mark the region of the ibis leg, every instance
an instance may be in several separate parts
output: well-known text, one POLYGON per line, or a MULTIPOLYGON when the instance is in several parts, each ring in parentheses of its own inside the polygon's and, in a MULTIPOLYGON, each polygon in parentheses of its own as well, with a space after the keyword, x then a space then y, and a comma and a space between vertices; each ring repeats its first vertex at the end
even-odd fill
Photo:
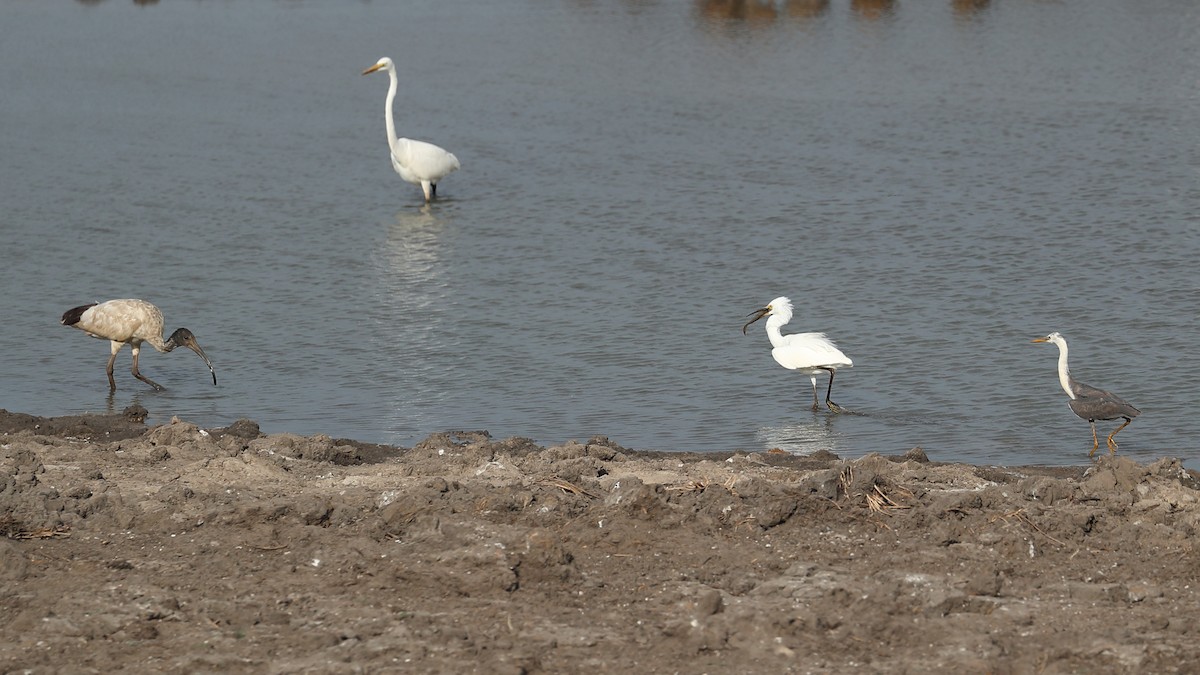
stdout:
POLYGON ((1108 437, 1107 442, 1111 454, 1115 454, 1117 447, 1114 437, 1118 432, 1130 424, 1131 418, 1125 416, 1125 422, 1111 433, 1108 437))
POLYGON ((148 384, 158 391, 163 391, 164 387, 144 376, 139 372, 138 364, 140 349, 140 347, 133 347, 132 364, 131 373, 138 379, 148 384))
POLYGON ((1098 439, 1096 431, 1095 426, 1094 420, 1089 420, 1093 434, 1094 446, 1091 452, 1089 452, 1089 458, 1093 457, 1098 448, 1098 439))
POLYGON ((112 342, 112 345, 110 358, 107 363, 106 371, 110 385, 110 391, 116 390, 116 387, 113 373, 115 360, 118 352, 123 343, 116 342, 112 342))
POLYGON ((827 391, 826 400, 825 398, 826 405, 831 412, 840 413, 846 410, 837 404, 830 399, 833 381, 836 372, 835 369, 827 368, 830 375, 827 391))

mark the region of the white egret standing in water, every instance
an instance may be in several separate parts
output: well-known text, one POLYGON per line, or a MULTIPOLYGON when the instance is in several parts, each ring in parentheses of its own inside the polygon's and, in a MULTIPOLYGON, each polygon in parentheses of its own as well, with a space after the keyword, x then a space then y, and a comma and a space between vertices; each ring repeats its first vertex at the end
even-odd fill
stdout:
POLYGON ((390 58, 384 57, 371 67, 363 71, 365 75, 384 69, 389 75, 390 83, 386 101, 386 129, 392 164, 395 170, 404 181, 421 185, 427 203, 436 196, 436 187, 439 180, 461 167, 459 161, 453 154, 438 146, 427 142, 397 137, 393 117, 393 104, 398 85, 398 80, 394 63, 390 58))
POLYGON ((793 313, 793 306, 787 297, 778 297, 765 307, 750 314, 753 318, 743 326, 743 334, 749 325, 765 316, 770 316, 766 323, 766 331, 773 346, 772 355, 779 364, 787 369, 796 370, 809 376, 813 387, 813 411, 819 410, 816 385, 817 375, 824 371, 829 373, 829 381, 825 403, 831 412, 839 413, 845 411, 830 399, 834 376, 838 367, 852 367, 853 363, 824 333, 802 333, 783 336, 779 329, 791 320, 793 313))

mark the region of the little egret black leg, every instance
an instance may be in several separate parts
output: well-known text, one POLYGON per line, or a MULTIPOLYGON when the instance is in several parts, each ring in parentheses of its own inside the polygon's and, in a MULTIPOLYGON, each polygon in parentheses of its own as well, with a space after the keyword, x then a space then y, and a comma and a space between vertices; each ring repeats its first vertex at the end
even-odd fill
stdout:
POLYGON ((826 400, 825 398, 826 405, 831 412, 838 413, 844 412, 846 410, 834 402, 830 399, 833 381, 836 372, 835 369, 830 368, 826 368, 830 375, 827 391, 826 400))
POLYGON ((819 410, 819 405, 817 392, 816 377, 814 376, 809 376, 812 384, 813 398, 812 410, 815 412, 819 410))

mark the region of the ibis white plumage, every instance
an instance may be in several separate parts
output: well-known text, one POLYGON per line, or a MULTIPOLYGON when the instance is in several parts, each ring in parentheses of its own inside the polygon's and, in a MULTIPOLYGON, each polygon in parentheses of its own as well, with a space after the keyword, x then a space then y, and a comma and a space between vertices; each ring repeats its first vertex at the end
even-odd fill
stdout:
POLYGON ((839 413, 846 411, 831 400, 832 385, 837 369, 843 367, 852 367, 853 363, 824 333, 802 333, 787 335, 781 335, 781 327, 789 322, 793 315, 793 307, 788 297, 778 297, 766 306, 750 314, 751 318, 743 327, 744 335, 748 326, 765 316, 769 317, 766 323, 766 331, 773 347, 772 356, 784 368, 798 371, 809 376, 813 390, 813 411, 819 410, 817 394, 817 376, 823 372, 829 372, 829 381, 825 402, 831 412, 839 413))
POLYGON ((148 301, 137 299, 118 299, 78 306, 65 312, 61 320, 62 324, 82 330, 92 337, 109 340, 111 344, 111 355, 107 364, 107 373, 111 391, 116 389, 113 373, 116 356, 122 347, 127 344, 132 348, 132 375, 160 391, 163 387, 140 373, 138 363, 142 342, 149 344, 160 352, 169 352, 180 346, 187 347, 199 355, 208 367, 216 386, 216 376, 212 365, 190 330, 181 327, 174 331, 167 340, 163 340, 164 320, 160 309, 148 301))
POLYGON ((389 57, 383 57, 374 65, 362 72, 363 76, 383 69, 388 73, 390 81, 386 102, 386 114, 385 118, 387 137, 393 167, 403 180, 410 183, 419 184, 422 188, 426 202, 430 202, 436 195, 437 182, 461 166, 455 155, 436 145, 427 142, 397 137, 393 117, 393 103, 397 92, 398 80, 394 63, 389 57))

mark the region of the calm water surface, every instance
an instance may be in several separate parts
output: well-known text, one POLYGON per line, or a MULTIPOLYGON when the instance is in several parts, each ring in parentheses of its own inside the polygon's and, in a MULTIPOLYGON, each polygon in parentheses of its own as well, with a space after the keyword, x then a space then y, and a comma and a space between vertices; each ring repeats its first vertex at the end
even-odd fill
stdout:
POLYGON ((146 6, 112 0, 93 4, 0 2, 0 149, 0 407, 43 415, 100 412, 140 402, 159 424, 174 415, 211 427, 250 417, 265 429, 409 445, 435 431, 465 428, 553 443, 602 433, 631 448, 702 451, 827 448, 846 456, 923 447, 933 459, 994 463, 1082 463, 1088 449, 1088 425, 1070 414, 1055 376, 1056 349, 1029 340, 1057 329, 1070 339, 1075 376, 1118 392, 1144 412, 1120 437, 1122 452, 1139 460, 1197 454, 1200 353, 1195 327, 1200 298, 1200 6, 1190 0, 937 1, 663 2, 452 1, 439 3, 183 2, 146 6), (218 388, 194 354, 144 354, 142 370, 170 389, 155 393, 128 375, 128 349, 118 361, 118 391, 110 399, 104 374, 107 344, 58 325, 60 314, 77 303, 140 296, 160 305, 170 325, 192 328, 218 369, 218 388), (784 331, 825 330, 856 361, 838 380, 835 400, 863 415, 813 414, 807 379, 776 366, 760 322, 741 335, 744 316, 780 294, 792 296, 798 315, 784 331), (390 169, 382 122, 386 76, 358 74, 385 54, 400 63, 397 130, 444 145, 462 161, 431 208, 390 169))

